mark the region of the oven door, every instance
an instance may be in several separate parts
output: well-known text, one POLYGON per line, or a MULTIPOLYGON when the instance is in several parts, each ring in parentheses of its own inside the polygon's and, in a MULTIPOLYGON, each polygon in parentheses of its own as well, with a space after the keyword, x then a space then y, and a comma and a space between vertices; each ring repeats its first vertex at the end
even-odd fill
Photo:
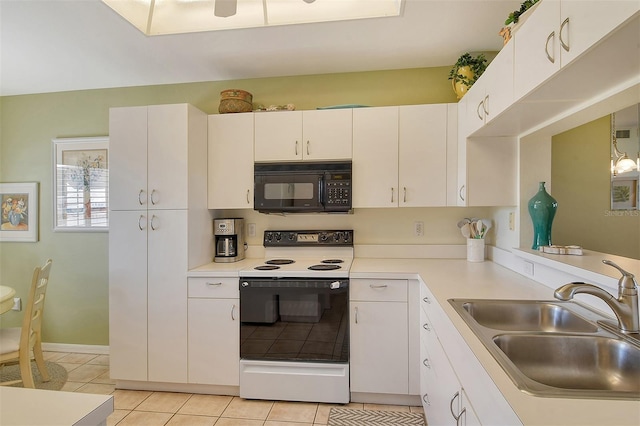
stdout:
POLYGON ((284 172, 279 174, 260 174, 256 172, 254 182, 254 209, 263 212, 319 212, 324 211, 322 188, 323 184, 323 175, 315 173, 288 173, 284 172))
POLYGON ((349 358, 349 326, 348 289, 349 283, 347 279, 312 278, 240 278, 240 307, 241 337, 240 358, 248 360, 266 360, 347 363, 349 358))

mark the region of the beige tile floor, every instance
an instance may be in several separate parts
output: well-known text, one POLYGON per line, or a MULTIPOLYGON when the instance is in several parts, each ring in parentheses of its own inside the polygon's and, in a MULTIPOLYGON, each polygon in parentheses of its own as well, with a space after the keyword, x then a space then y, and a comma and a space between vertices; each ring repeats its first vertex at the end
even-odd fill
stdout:
POLYGON ((331 407, 336 406, 368 410, 407 411, 423 413, 422 407, 351 403, 347 405, 259 400, 246 400, 238 397, 167 392, 116 390, 114 383, 109 377, 109 359, 107 355, 53 352, 45 352, 45 359, 63 365, 68 370, 68 379, 62 391, 104 394, 113 394, 115 411, 108 419, 107 425, 129 426, 133 425, 202 426, 299 426, 326 425, 331 407))

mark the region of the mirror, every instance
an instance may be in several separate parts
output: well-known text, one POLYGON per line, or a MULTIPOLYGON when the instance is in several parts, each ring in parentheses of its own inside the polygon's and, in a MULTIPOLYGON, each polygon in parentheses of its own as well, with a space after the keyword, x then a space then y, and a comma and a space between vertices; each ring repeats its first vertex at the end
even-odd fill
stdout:
POLYGON ((552 239, 554 245, 578 245, 590 250, 632 258, 640 260, 640 211, 638 207, 638 181, 637 158, 640 147, 638 139, 638 104, 628 107, 555 135, 551 139, 551 194, 558 202, 558 208, 553 224, 552 239), (635 161, 636 170, 611 173, 617 157, 612 143, 615 130, 617 150, 635 161), (630 138, 622 137, 627 135, 628 129, 630 138), (629 189, 616 189, 623 186, 629 189))
POLYGON ((611 210, 636 210, 640 208, 639 198, 640 198, 638 181, 640 172, 640 140, 639 135, 640 103, 611 114, 611 210))

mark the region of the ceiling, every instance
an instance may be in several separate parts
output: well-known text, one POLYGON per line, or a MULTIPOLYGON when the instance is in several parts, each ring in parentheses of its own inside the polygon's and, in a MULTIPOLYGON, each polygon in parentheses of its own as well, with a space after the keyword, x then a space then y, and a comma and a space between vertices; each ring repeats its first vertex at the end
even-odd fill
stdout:
POLYGON ((402 16, 326 23, 320 23, 147 37, 99 0, 0 0, 0 96, 105 88, 300 75, 442 66, 449 66, 464 52, 500 50, 503 41, 498 34, 509 12, 519 8, 521 0, 405 0, 402 16))

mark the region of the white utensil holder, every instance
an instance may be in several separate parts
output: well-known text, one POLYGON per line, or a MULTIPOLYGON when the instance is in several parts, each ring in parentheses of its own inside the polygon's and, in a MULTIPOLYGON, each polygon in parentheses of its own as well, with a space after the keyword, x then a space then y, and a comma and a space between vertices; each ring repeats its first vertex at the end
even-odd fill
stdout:
POLYGON ((485 258, 485 239, 478 239, 468 238, 467 241, 467 260, 470 262, 483 262, 485 258))

